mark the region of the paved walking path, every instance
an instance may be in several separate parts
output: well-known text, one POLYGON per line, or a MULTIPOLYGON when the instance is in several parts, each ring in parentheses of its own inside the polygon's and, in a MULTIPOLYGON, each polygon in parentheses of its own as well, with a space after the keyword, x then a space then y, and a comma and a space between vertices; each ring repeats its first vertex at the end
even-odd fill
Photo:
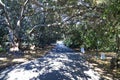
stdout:
POLYGON ((10 67, 0 73, 0 80, 100 80, 100 77, 97 72, 95 72, 91 69, 90 69, 88 65, 82 56, 82 54, 81 53, 77 53, 62 44, 57 44, 56 47, 49 52, 44 56, 40 58, 27 62, 17 65, 10 67))

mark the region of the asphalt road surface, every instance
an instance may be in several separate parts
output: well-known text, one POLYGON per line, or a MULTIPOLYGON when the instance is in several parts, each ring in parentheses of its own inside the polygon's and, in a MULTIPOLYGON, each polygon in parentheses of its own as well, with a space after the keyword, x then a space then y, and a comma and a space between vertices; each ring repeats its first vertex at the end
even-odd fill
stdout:
POLYGON ((44 56, 40 58, 30 61, 17 65, 10 67, 9 67, 0 73, 0 80, 100 80, 100 77, 98 73, 91 69, 89 67, 81 53, 74 52, 73 50, 67 47, 62 44, 57 44, 55 48, 54 48, 44 56))

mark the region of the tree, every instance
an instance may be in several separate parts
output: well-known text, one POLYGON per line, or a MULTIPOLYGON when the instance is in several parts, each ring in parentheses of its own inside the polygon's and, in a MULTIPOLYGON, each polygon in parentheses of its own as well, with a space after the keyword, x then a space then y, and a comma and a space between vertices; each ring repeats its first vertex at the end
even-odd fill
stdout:
POLYGON ((115 44, 116 50, 116 52, 119 53, 120 49, 120 35, 119 37, 120 33, 120 28, 119 30, 120 26, 120 18, 119 20, 120 14, 119 15, 120 11, 120 1, 118 0, 110 0, 109 3, 109 5, 108 3, 105 9, 105 12, 103 18, 107 19, 106 20, 106 25, 111 28, 109 28, 109 29, 111 33, 111 35, 114 35, 115 42, 116 46, 115 44))
MULTIPOLYGON (((90 6, 86 8, 83 8, 86 6, 81 7, 80 10, 84 9, 83 10, 83 14, 77 15, 78 18, 75 17, 71 19, 71 21, 72 23, 75 19, 77 22, 73 24, 75 24, 80 23, 76 26, 78 27, 71 28, 69 27, 68 31, 71 31, 68 33, 72 33, 73 32, 73 35, 74 35, 74 32, 80 31, 79 32, 77 37, 80 37, 81 35, 81 40, 76 38, 73 42, 70 42, 70 44, 72 43, 76 40, 78 40, 79 41, 75 43, 83 42, 82 43, 81 45, 79 43, 79 46, 84 45, 86 48, 93 49, 97 49, 107 51, 105 50, 110 50, 114 51, 116 48, 119 49, 119 35, 118 37, 119 33, 119 28, 118 30, 119 26, 119 1, 117 0, 118 2, 116 3, 116 1, 107 1, 99 0, 95 0, 89 1, 91 0, 86 0, 89 4, 90 6), (116 8, 115 4, 116 5, 118 6, 116 8), (73 29, 76 28, 78 29, 73 29), (80 20, 77 20, 78 19, 80 20)), ((76 36, 73 36, 72 37, 71 39, 68 39, 68 41, 72 41, 72 39, 76 37, 76 36)), ((70 38, 71 37, 71 34, 67 36, 70 38)), ((75 12, 77 12, 76 10, 75 12)))
MULTIPOLYGON (((111 30, 114 28, 112 27, 108 27, 112 24, 109 22, 113 22, 113 26, 116 22, 118 27, 118 23, 119 19, 120 18, 114 17, 113 13, 110 20, 109 13, 110 8, 105 6, 109 6, 102 3, 100 5, 96 5, 96 0, 84 0, 86 1, 79 0, 81 1, 73 0, 65 0, 67 1, 59 0, 43 0, 45 1, 37 0, 10 0, 8 1, 4 0, 0 2, 1 15, 0 17, 2 21, 3 19, 2 23, 6 25, 6 29, 5 30, 7 29, 9 36, 9 40, 12 44, 13 45, 17 45, 17 42, 20 50, 22 43, 29 43, 33 45, 33 44, 37 46, 44 46, 47 44, 49 44, 54 41, 54 43, 57 39, 61 39, 63 35, 65 35, 67 40, 66 41, 72 45, 79 47, 83 45, 87 48, 96 49, 99 47, 100 50, 103 50, 107 48, 112 49, 110 48, 111 44, 112 46, 116 45, 114 42, 114 37, 111 40, 111 36, 116 36, 112 34, 114 30, 116 31, 118 29, 111 30)), ((117 37, 117 42, 119 42, 119 40, 117 37)), ((117 31, 118 34, 120 32, 118 31, 117 31)), ((118 12, 113 12, 116 13, 118 12)))
MULTIPOLYGON (((13 1, 9 0, 11 1, 4 1, 4 3, 0 0, 0 6, 3 6, 1 8, 3 11, 4 12, 2 16, 4 16, 7 26, 7 27, 9 34, 9 39, 12 45, 13 46, 14 46, 18 47, 18 51, 19 50, 21 42, 21 36, 20 38, 21 34, 20 36, 21 30, 21 23, 24 17, 24 11, 26 6, 29 1, 29 0, 24 1, 22 5, 19 4, 18 1, 14 1, 14 4, 13 2, 12 4, 13 1), (14 6, 17 5, 19 6, 14 6)), ((23 0, 20 1, 22 2, 23 0)))

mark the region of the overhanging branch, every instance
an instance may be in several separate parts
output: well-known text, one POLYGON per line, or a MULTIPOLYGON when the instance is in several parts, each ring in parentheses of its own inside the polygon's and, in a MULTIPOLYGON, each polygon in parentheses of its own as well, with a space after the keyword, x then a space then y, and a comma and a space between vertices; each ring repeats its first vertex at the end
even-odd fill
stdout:
POLYGON ((66 22, 69 21, 75 17, 82 15, 79 13, 77 14, 75 14, 70 17, 64 21, 54 23, 45 25, 46 24, 38 24, 33 27, 28 33, 31 34, 36 28, 41 26, 42 27, 49 27, 53 26, 51 27, 59 26, 63 26, 67 24, 66 22))

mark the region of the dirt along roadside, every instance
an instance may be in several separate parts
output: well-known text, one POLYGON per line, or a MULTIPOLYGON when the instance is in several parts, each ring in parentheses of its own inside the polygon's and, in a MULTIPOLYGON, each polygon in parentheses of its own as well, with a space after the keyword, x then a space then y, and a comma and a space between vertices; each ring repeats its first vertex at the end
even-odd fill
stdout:
POLYGON ((90 52, 86 52, 84 55, 90 66, 90 67, 96 71, 102 76, 104 80, 120 80, 120 69, 115 68, 113 69, 110 68, 110 61, 112 58, 112 57, 116 56, 116 53, 112 52, 98 52, 97 56, 96 53, 97 52, 91 51, 93 52, 88 51, 90 52), (101 57, 102 54, 106 55, 105 56, 105 57, 103 60, 101 57))
POLYGON ((53 47, 54 46, 46 46, 44 49, 40 48, 34 49, 30 49, 26 50, 28 49, 24 50, 24 54, 20 56, 14 54, 10 54, 5 52, 1 52, 0 55, 0 71, 10 66, 12 66, 16 64, 18 64, 31 60, 38 58, 41 58, 39 57, 43 56, 50 51, 53 47))

